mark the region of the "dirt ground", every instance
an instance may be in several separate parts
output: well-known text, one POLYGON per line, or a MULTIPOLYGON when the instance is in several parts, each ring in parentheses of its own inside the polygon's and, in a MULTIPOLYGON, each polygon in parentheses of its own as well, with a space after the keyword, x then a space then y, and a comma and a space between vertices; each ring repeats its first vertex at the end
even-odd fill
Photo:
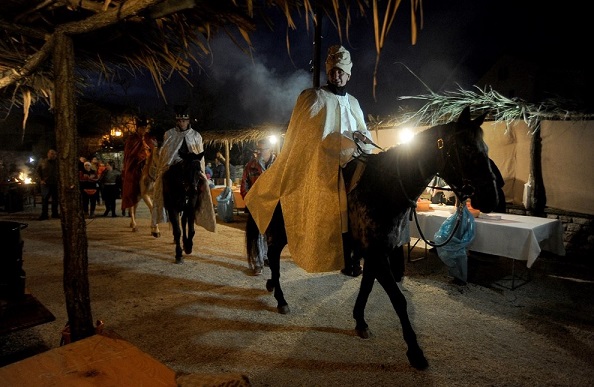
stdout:
MULTIPOLYGON (((373 289, 365 314, 374 336, 366 341, 356 336, 351 315, 360 280, 337 273, 309 274, 294 264, 287 249, 283 254, 281 279, 292 313, 278 315, 274 298, 266 291, 267 267, 262 276, 252 276, 247 267, 244 249, 245 214, 236 215, 234 223, 219 222, 216 234, 198 228, 194 252, 185 258, 185 265, 175 265, 171 230, 167 224, 161 224, 162 238, 151 237, 147 209, 141 205, 139 232, 132 233, 127 216, 88 219, 87 226, 92 309, 94 318, 104 321, 106 329, 111 330, 182 375, 197 373, 243 373, 254 386, 585 386, 594 382, 594 277, 591 269, 574 264, 568 257, 540 257, 531 270, 532 281, 512 291, 502 279, 511 272, 512 259, 473 255, 469 262, 469 282, 465 287, 453 284, 438 256, 428 251, 427 258, 408 263, 403 288, 414 328, 430 365, 428 369, 420 372, 409 366, 399 321, 379 284, 373 289)), ((22 232, 27 289, 57 317, 55 321, 0 337, 0 366, 59 346, 62 328, 67 320, 62 280, 63 253, 60 220, 38 221, 39 205, 14 214, 0 213, 0 221, 16 221, 29 225, 22 232)), ((424 257, 424 249, 414 248, 412 258, 424 257)), ((515 270, 525 267, 523 262, 516 261, 515 270)))

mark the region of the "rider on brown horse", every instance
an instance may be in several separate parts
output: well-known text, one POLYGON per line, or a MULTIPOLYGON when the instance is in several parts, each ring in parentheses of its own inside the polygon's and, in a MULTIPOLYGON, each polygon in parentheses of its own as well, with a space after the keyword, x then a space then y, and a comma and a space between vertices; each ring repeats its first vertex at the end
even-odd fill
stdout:
POLYGON ((136 132, 130 135, 126 141, 124 149, 124 162, 122 174, 122 198, 121 205, 122 211, 129 210, 132 217, 130 226, 136 231, 136 221, 135 223, 136 207, 142 197, 144 199, 150 210, 153 204, 143 196, 143 191, 141 187, 141 180, 144 168, 153 150, 156 148, 157 144, 155 137, 149 134, 149 122, 145 119, 137 119, 136 124, 136 132))

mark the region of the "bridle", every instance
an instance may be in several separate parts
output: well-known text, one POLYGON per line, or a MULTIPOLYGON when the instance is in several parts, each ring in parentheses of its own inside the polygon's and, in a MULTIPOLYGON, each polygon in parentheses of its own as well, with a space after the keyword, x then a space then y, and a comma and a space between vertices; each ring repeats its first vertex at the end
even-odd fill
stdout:
MULTIPOLYGON (((427 239, 424 235, 420 227, 416 210, 418 198, 414 200, 408 194, 402 180, 400 170, 400 153, 396 153, 396 179, 405 198, 408 202, 411 213, 409 217, 409 222, 414 217, 418 232, 424 242, 428 245, 434 247, 441 247, 449 243, 458 229, 461 222, 463 210, 466 200, 474 195, 475 191, 475 187, 470 182, 471 180, 465 177, 458 147, 454 136, 449 136, 454 139, 449 142, 446 151, 446 143, 443 136, 441 132, 436 142, 437 151, 439 151, 438 155, 442 169, 435 174, 440 178, 447 166, 450 165, 454 174, 457 170, 462 176, 463 186, 459 189, 452 185, 449 189, 453 191, 456 195, 460 194, 461 198, 459 198, 456 208, 456 222, 452 231, 443 243, 437 243, 427 239), (455 160, 453 164, 447 161, 455 160)), ((364 140, 359 136, 355 136, 356 131, 353 135, 353 139, 361 155, 364 154, 359 143, 371 144, 382 151, 386 151, 368 139, 364 140)), ((359 158, 359 160, 365 163, 365 158, 359 158)))
MULTIPOLYGON (((427 239, 424 235, 421 229, 418 221, 418 217, 416 209, 416 201, 412 208, 411 221, 414 214, 414 217, 418 232, 423 242, 432 247, 441 247, 449 243, 455 234, 459 227, 462 219, 463 210, 466 205, 466 200, 472 197, 476 191, 474 186, 470 184, 471 180, 465 177, 464 171, 462 167, 462 162, 460 158, 459 147, 456 146, 456 142, 455 138, 449 145, 448 149, 445 153, 441 151, 443 170, 449 165, 452 165, 452 170, 455 174, 457 170, 462 176, 463 186, 457 190, 455 186, 450 184, 451 188, 441 188, 439 189, 453 191, 458 199, 457 201, 456 210, 456 218, 455 225, 448 237, 442 243, 437 243, 427 239), (452 149, 454 150, 456 163, 450 164, 446 161, 451 160, 452 149), (458 193, 462 197, 458 198, 458 193)), ((442 135, 437 141, 437 146, 439 150, 443 150, 444 146, 444 141, 442 135)), ((440 172, 435 175, 441 177, 440 172)))

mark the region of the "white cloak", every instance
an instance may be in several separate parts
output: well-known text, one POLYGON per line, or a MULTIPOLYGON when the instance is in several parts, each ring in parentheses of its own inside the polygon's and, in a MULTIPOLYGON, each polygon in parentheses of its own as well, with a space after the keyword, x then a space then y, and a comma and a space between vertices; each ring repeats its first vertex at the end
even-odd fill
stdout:
MULTIPOLYGON (((164 141, 159 153, 154 191, 152 219, 154 225, 156 224, 167 221, 167 216, 163 203, 163 188, 162 179, 163 175, 169 168, 173 164, 182 160, 177 153, 182 144, 184 139, 190 151, 196 154, 203 152, 203 144, 201 135, 196 131, 189 127, 185 132, 176 127, 167 131, 164 136, 164 141)), ((204 227, 207 231, 216 232, 216 219, 209 184, 203 184, 204 191, 201 197, 200 203, 195 213, 195 224, 204 227)), ((207 178, 203 171, 205 170, 205 163, 204 158, 201 161, 201 167, 204 180, 208 182, 207 178)))

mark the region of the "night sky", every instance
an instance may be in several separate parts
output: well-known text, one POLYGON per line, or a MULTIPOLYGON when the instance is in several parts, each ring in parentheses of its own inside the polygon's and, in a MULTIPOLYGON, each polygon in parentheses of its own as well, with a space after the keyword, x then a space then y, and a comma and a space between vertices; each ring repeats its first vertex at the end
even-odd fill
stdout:
MULTIPOLYGON (((404 1, 381 56, 375 100, 373 96, 373 70, 375 63, 373 32, 369 19, 356 19, 348 37, 343 37, 342 43, 351 53, 354 65, 348 91, 359 99, 365 114, 384 116, 397 113, 399 107, 411 102, 400 101, 398 97, 428 93, 426 87, 435 92, 454 91, 461 87, 469 90, 504 52, 538 61, 554 62, 560 66, 592 66, 587 54, 589 47, 585 46, 588 22, 582 5, 576 5, 571 8, 534 8, 527 3, 542 6, 541 2, 476 0, 458 0, 448 1, 434 0, 424 2, 424 24, 415 46, 411 44, 409 5, 404 1)), ((288 121, 295 101, 301 90, 312 86, 311 62, 313 54, 313 28, 308 32, 303 24, 289 34, 291 51, 287 52, 285 29, 286 22, 279 18, 278 27, 273 33, 263 26, 253 36, 254 51, 252 58, 240 51, 228 37, 221 35, 212 41, 212 57, 199 68, 194 69, 190 77, 205 99, 217 105, 216 114, 246 125, 258 125, 264 123, 283 123, 288 121)), ((156 106, 165 104, 152 86, 135 79, 127 96, 138 97, 144 106, 156 106)), ((175 79, 165 86, 169 106, 187 102, 191 93, 188 85, 175 79)), ((322 35, 322 71, 327 47, 340 42, 328 19, 324 19, 322 35)), ((323 73, 320 78, 323 85, 327 81, 323 73)))

